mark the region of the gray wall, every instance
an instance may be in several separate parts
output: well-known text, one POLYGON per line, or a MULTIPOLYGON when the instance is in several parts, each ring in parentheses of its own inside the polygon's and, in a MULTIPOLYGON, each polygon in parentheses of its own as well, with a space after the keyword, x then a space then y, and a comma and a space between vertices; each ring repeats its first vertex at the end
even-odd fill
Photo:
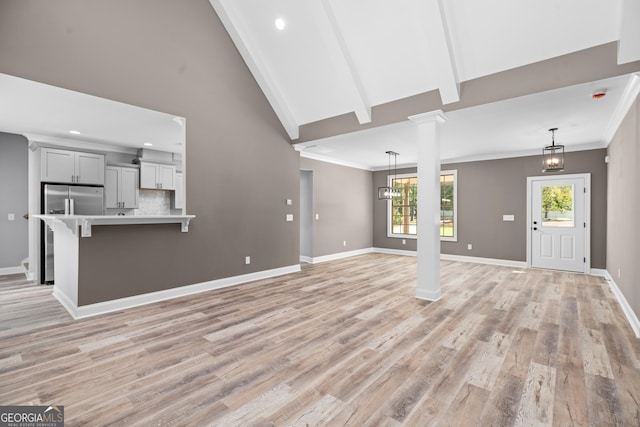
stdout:
MULTIPOLYGON (((441 242, 441 253, 518 261, 526 261, 526 210, 527 176, 542 176, 540 155, 514 158, 449 164, 442 164, 441 170, 457 169, 458 173, 458 242, 441 242), (502 214, 515 214, 515 222, 502 222, 502 214), (469 243, 473 245, 473 250, 466 250, 469 243)), ((606 260, 607 202, 607 173, 605 160, 606 149, 565 153, 566 170, 562 174, 582 173, 591 172, 591 267, 604 269, 606 260)), ((386 213, 384 201, 374 205, 374 246, 386 248, 416 250, 416 240, 407 238, 407 245, 401 245, 401 239, 386 237, 386 213)), ((382 186, 385 181, 386 171, 374 173, 374 187, 382 186)), ((414 168, 397 172, 404 173, 415 172, 414 168)))
POLYGON ((22 136, 0 132, 0 268, 18 267, 24 259, 28 258, 28 222, 21 217, 28 212, 28 148, 27 139, 22 136), (8 220, 8 213, 13 213, 16 218, 12 221, 8 220))
MULTIPOLYGON (((24 0, 0 2, 0 72, 185 117, 186 121, 186 190, 187 212, 198 217, 191 222, 189 233, 181 233, 178 226, 112 226, 94 229, 94 238, 81 239, 80 282, 85 284, 90 295, 98 295, 109 286, 113 295, 126 296, 242 274, 298 264, 299 252, 298 196, 299 192, 299 154, 292 149, 285 132, 208 1, 140 0, 93 1, 69 0, 50 2, 24 0), (286 213, 294 213, 295 222, 285 222, 286 213), (251 265, 244 265, 245 256, 251 256, 251 265), (293 199, 293 206, 286 206, 286 199, 293 199)), ((102 300, 80 295, 80 305, 102 300)))
POLYGON ((372 247, 372 206, 371 202, 372 186, 372 172, 333 164, 305 158, 300 158, 300 170, 313 171, 313 257, 317 257, 342 252, 368 248, 372 247), (315 214, 319 214, 319 219, 315 221, 315 214), (346 247, 342 244, 346 240, 346 247))
POLYGON ((636 99, 615 135, 608 148, 609 159, 608 170, 608 203, 607 212, 608 216, 607 241, 607 270, 622 292, 636 315, 640 317, 640 271, 638 242, 640 242, 640 226, 638 222, 640 215, 640 148, 640 99, 636 99))

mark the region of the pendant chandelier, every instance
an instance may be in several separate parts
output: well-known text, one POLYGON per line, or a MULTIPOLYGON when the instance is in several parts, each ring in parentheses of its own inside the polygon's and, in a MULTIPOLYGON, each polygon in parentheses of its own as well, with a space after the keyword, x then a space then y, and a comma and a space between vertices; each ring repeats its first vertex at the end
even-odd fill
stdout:
MULTIPOLYGON (((378 187, 378 200, 390 200, 396 197, 401 196, 400 190, 393 187, 393 180, 391 180, 390 185, 383 187, 378 187)), ((394 158, 394 172, 393 179, 395 180, 396 176, 397 166, 397 157, 399 153, 392 151, 385 151, 388 156, 388 177, 392 176, 391 175, 391 156, 395 157, 394 158)))
POLYGON ((543 157, 542 161, 543 167, 542 172, 558 172, 564 170, 564 145, 555 145, 554 134, 559 128, 552 128, 548 130, 552 133, 552 144, 543 148, 543 157))

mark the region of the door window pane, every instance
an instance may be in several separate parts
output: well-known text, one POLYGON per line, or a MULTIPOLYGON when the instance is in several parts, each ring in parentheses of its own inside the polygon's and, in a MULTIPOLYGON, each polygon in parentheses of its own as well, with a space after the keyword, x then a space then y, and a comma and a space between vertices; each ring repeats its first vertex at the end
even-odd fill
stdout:
POLYGON ((548 227, 574 227, 574 187, 571 185, 563 186, 544 186, 542 190, 542 225, 548 227))

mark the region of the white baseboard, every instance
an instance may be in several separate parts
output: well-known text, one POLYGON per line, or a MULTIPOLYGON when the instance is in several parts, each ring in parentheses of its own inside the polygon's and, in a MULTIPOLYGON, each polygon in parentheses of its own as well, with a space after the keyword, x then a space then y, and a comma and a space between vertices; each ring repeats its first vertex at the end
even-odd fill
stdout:
POLYGON ((70 300, 68 296, 62 292, 54 285, 52 294, 69 313, 74 319, 78 319, 78 308, 74 302, 70 300))
MULTIPOLYGON (((314 258, 304 257, 311 261, 303 260, 307 262, 315 263, 336 260, 352 256, 370 253, 379 253, 392 255, 411 256, 417 256, 417 251, 411 250, 407 250, 374 247, 353 251, 340 253, 314 258)), ((498 259, 466 256, 444 254, 440 254, 440 260, 446 260, 476 263, 511 267, 518 268, 526 268, 527 264, 523 261, 518 261, 498 259)), ((299 258, 303 261, 302 257, 299 258)))
POLYGON ((436 292, 432 292, 420 289, 416 289, 416 298, 427 301, 434 302, 440 300, 442 296, 442 294, 440 291, 436 292))
POLYGON ((154 292, 98 303, 77 307, 64 295, 55 292, 55 284, 54 287, 54 295, 75 319, 85 318, 148 304, 207 291, 236 285, 252 281, 264 279, 297 272, 301 270, 299 265, 284 267, 220 279, 154 292))
POLYGON ((604 278, 608 281, 610 288, 616 297, 629 323, 637 338, 640 338, 640 321, 635 313, 629 304, 626 298, 618 286, 613 279, 609 272, 605 270, 604 278))
POLYGON ((300 261, 300 262, 307 263, 313 263, 313 258, 308 256, 304 256, 302 255, 299 257, 300 261))
POLYGON ((605 269, 601 269, 591 268, 589 274, 589 275, 601 277, 607 277, 608 273, 605 269))
POLYGON ((485 264, 491 265, 511 267, 518 268, 527 268, 527 263, 523 261, 519 261, 499 259, 467 256, 445 254, 441 254, 440 257, 441 260, 445 260, 465 262, 485 264))
POLYGON ((16 274, 25 273, 25 270, 23 266, 17 266, 15 267, 8 267, 0 268, 0 275, 9 275, 16 274))
POLYGON ((392 255, 413 256, 417 256, 417 251, 411 250, 401 250, 397 249, 381 248, 374 247, 372 252, 379 253, 392 255))
POLYGON ((322 256, 318 257, 308 258, 310 263, 314 264, 336 260, 337 260, 354 256, 366 254, 371 253, 376 251, 372 248, 364 248, 366 249, 361 249, 343 252, 322 256))

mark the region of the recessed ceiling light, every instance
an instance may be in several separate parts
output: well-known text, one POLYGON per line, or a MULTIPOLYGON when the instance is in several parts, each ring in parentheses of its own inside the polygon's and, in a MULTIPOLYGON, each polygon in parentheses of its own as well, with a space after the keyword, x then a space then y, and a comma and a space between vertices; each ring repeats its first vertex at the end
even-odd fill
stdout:
POLYGON ((153 146, 153 144, 148 142, 143 143, 144 146, 153 146))
POLYGON ((282 18, 277 18, 275 21, 275 25, 277 29, 281 31, 285 28, 286 24, 285 20, 282 18))
POLYGON ((75 130, 70 130, 69 132, 70 134, 79 135, 80 133, 79 131, 75 130))

